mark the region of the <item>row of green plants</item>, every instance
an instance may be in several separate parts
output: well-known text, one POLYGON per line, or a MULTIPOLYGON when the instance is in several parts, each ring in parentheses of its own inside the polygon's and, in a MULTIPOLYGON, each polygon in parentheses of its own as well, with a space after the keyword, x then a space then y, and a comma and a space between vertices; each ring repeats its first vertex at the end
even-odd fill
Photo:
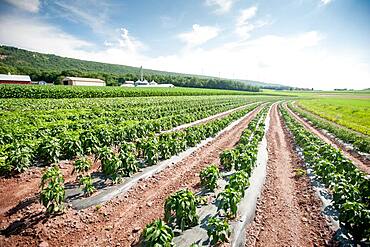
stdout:
MULTIPOLYGON (((57 162, 61 159, 71 159, 76 156, 95 153, 97 155, 99 148, 107 146, 119 146, 128 142, 137 142, 137 140, 145 136, 151 136, 163 130, 167 130, 184 123, 192 122, 200 119, 234 107, 235 105, 228 105, 224 106, 216 104, 211 104, 212 110, 207 111, 182 114, 150 120, 124 122, 120 125, 99 125, 95 126, 90 124, 87 120, 75 130, 73 125, 62 126, 57 126, 53 129, 43 129, 39 134, 35 133, 30 134, 30 139, 25 136, 20 136, 21 141, 15 140, 12 143, 10 136, 4 145, 0 146, 0 156, 4 160, 0 164, 0 173, 5 175, 24 171, 33 164, 46 165, 57 162)), ((18 123, 14 123, 14 128, 19 127, 18 123)), ((6 139, 8 135, 3 135, 2 140, 6 139)), ((195 109, 191 107, 189 110, 195 109)))
POLYGON ((101 160, 102 168, 102 172, 107 176, 111 178, 114 183, 118 183, 122 181, 123 178, 136 173, 140 166, 149 166, 156 165, 159 161, 168 159, 173 156, 191 147, 195 146, 203 140, 210 137, 213 137, 232 122, 242 117, 258 106, 256 105, 252 105, 237 111, 236 111, 222 118, 213 120, 209 122, 189 127, 185 129, 177 131, 164 133, 157 135, 153 134, 143 138, 136 139, 136 141, 131 143, 125 142, 119 145, 120 148, 114 153, 109 146, 101 147, 103 148, 97 147, 98 158, 101 160))
POLYGON ((291 103, 288 104, 288 107, 296 113, 312 122, 313 126, 320 129, 324 129, 332 134, 337 138, 348 144, 352 144, 356 150, 361 152, 370 153, 370 137, 358 133, 347 128, 338 126, 338 124, 335 124, 329 120, 324 119, 319 117, 314 114, 307 111, 299 107, 295 106, 291 103))
MULTIPOLYGON (((84 128, 90 128, 101 125, 107 125, 111 126, 132 124, 138 121, 151 120, 163 118, 174 119, 176 120, 183 115, 189 114, 193 113, 197 115, 205 115, 234 108, 244 104, 249 101, 241 98, 227 99, 220 97, 208 98, 198 97, 191 97, 191 99, 180 97, 179 99, 169 100, 147 100, 147 105, 139 105, 131 104, 121 105, 117 102, 111 105, 112 108, 106 109, 99 104, 94 106, 85 106, 85 103, 93 103, 82 99, 79 103, 87 108, 72 108, 41 110, 40 109, 28 110, 21 109, 15 110, 7 110, 1 111, 0 128, 0 144, 8 143, 14 140, 21 140, 25 138, 29 139, 46 135, 50 132, 60 132, 62 128, 71 129, 75 131, 84 128)), ((14 105, 19 103, 13 101, 14 105)), ((42 105, 47 102, 41 103, 37 104, 42 105)))
POLYGON ((291 116, 285 108, 280 108, 281 112, 287 127, 293 135, 295 142, 302 151, 305 163, 312 168, 314 173, 321 182, 325 184, 327 188, 332 195, 333 206, 339 211, 339 222, 348 232, 354 240, 359 241, 366 239, 368 242, 370 239, 370 181, 369 176, 361 171, 337 149, 326 143, 318 137, 305 129, 300 123, 291 116))
MULTIPOLYGON (((220 119, 216 119, 206 123, 186 128, 185 130, 154 135, 136 140, 134 143, 123 142, 114 149, 110 146, 91 146, 91 152, 96 154, 96 159, 100 160, 101 164, 101 172, 114 183, 121 183, 125 177, 128 177, 136 173, 142 165, 150 166, 157 164, 160 160, 164 160, 190 147, 193 147, 201 141, 209 137, 214 136, 232 122, 242 117, 250 111, 256 108, 258 105, 253 105, 232 113, 227 116, 220 119)), ((55 212, 62 211, 63 207, 64 193, 64 186, 62 182, 63 177, 59 180, 60 173, 57 165, 55 165, 46 170, 46 174, 53 170, 54 178, 49 184, 50 189, 46 196, 42 201, 48 212, 55 212), (57 187, 58 189, 52 189, 57 187)), ((84 189, 86 195, 90 195, 95 189, 92 184, 92 179, 87 173, 91 166, 91 162, 87 158, 82 156, 74 162, 74 172, 79 174, 78 178, 84 189)), ((41 183, 42 193, 46 187, 44 182, 41 183)))
MULTIPOLYGON (((226 151, 220 155, 221 163, 224 171, 235 171, 230 177, 225 189, 217 195, 216 202, 218 209, 218 214, 207 219, 207 233, 209 237, 211 245, 217 245, 228 241, 231 234, 231 227, 228 220, 235 218, 237 213, 238 204, 244 195, 245 190, 249 185, 248 181, 251 171, 255 165, 256 161, 257 146, 263 136, 264 130, 264 121, 268 109, 265 107, 259 113, 250 123, 244 132, 237 147, 235 149, 235 156, 232 160, 223 158, 228 151, 226 151), (252 162, 246 159, 246 155, 256 152, 251 157, 252 162), (243 159, 238 159, 239 156, 243 156, 243 159), (235 167, 235 163, 240 164, 235 167)), ((164 220, 158 219, 147 225, 143 232, 142 241, 144 246, 173 246, 172 241, 174 237, 173 229, 177 228, 183 231, 199 224, 199 217, 196 208, 202 204, 203 200, 187 189, 184 189, 176 192, 167 198, 164 208, 164 220)), ((213 164, 203 169, 199 174, 202 187, 207 190, 214 192, 218 186, 217 182, 221 177, 219 168, 213 164)))
MULTIPOLYGON (((186 96, 184 95, 192 96, 196 95, 200 96, 207 95, 250 95, 255 93, 232 90, 206 89, 182 88, 137 88, 107 87, 65 86, 54 86, 10 85, 0 85, 0 98, 34 98, 38 99, 45 98, 54 98, 58 99, 63 98, 88 98, 135 97, 164 96, 186 96)), ((257 88, 256 92, 258 92, 257 88)))

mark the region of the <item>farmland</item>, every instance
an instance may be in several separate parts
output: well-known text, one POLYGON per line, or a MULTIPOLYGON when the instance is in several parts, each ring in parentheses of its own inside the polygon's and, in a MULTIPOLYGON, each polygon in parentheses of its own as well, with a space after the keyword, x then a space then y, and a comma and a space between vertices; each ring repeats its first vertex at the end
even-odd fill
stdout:
POLYGON ((235 91, 202 89, 144 89, 57 87, 10 86, 2 88, 0 102, 0 210, 1 246, 92 246, 129 246, 141 244, 145 246, 213 246, 224 243, 234 246, 261 246, 282 245, 287 246, 338 245, 344 242, 367 244, 370 237, 369 174, 368 99, 355 97, 351 94, 325 99, 314 93, 304 96, 290 92, 268 92, 255 94, 235 91))
POLYGON ((369 113, 370 111, 370 107, 369 98, 357 98, 353 99, 349 98, 342 99, 332 98, 327 99, 299 101, 299 105, 308 110, 324 118, 332 121, 351 129, 370 136, 370 117, 369 113))

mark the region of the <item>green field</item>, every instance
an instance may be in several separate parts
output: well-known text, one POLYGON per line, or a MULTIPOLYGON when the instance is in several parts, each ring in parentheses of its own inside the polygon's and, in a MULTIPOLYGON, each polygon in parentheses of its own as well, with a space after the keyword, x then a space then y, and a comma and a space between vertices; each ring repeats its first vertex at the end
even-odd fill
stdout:
POLYGON ((346 127, 370 136, 370 98, 336 98, 323 98, 311 100, 302 100, 298 102, 299 105, 308 110, 326 119, 330 120, 346 127))
POLYGON ((137 97, 160 96, 192 96, 215 95, 256 95, 291 96, 280 92, 273 93, 267 92, 252 92, 232 90, 214 89, 196 88, 174 87, 176 88, 134 87, 130 88, 126 87, 116 87, 112 86, 108 87, 80 86, 61 86, 55 85, 51 86, 29 85, 0 85, 0 98, 57 98, 101 98, 124 97, 137 97))

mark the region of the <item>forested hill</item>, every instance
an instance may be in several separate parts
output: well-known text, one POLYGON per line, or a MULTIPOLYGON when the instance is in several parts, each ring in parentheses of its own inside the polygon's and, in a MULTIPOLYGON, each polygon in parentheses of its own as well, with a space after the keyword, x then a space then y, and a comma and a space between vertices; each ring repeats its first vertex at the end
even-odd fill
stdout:
MULTIPOLYGON (((0 46, 0 73, 23 74, 30 75, 32 80, 36 81, 43 80, 52 83, 59 84, 65 76, 74 76, 100 78, 106 81, 108 85, 118 85, 122 83, 126 80, 132 80, 136 81, 139 77, 139 69, 135 67, 113 64, 88 61, 62 57, 50 54, 44 54, 6 46, 0 46)), ((171 83, 177 86, 190 87, 209 88, 232 89, 250 91, 259 91, 258 87, 271 88, 281 88, 285 86, 275 84, 271 84, 260 82, 240 80, 239 81, 202 76, 152 70, 145 69, 145 79, 149 80, 154 80, 160 83, 171 83)))

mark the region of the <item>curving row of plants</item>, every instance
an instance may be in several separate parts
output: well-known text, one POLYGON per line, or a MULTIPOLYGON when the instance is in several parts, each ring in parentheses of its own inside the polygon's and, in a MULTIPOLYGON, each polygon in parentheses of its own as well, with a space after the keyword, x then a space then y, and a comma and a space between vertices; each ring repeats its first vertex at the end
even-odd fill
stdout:
MULTIPOLYGON (((245 104, 247 101, 241 98, 228 99, 221 97, 206 98, 200 97, 190 97, 190 99, 182 97, 178 99, 168 100, 157 100, 151 101, 147 97, 147 105, 120 105, 118 100, 115 105, 111 104, 111 108, 106 108, 99 104, 95 106, 88 105, 83 108, 76 107, 72 108, 40 110, 41 109, 27 110, 22 109, 14 110, 5 110, 0 112, 1 116, 0 123, 0 144, 8 143, 14 140, 36 137, 47 134, 50 132, 58 132, 62 128, 71 129, 75 131, 79 129, 92 127, 102 125, 107 125, 111 126, 132 124, 138 121, 151 120, 163 118, 177 119, 183 115, 193 113, 199 115, 203 114, 205 115, 225 109, 231 109, 245 104)), ((80 105, 91 104, 92 102, 81 100, 80 105)), ((34 102, 40 105, 47 104, 50 102, 34 102)), ((18 104, 16 101, 12 103, 18 104)))
POLYGON ((302 151, 305 163, 312 168, 315 175, 320 181, 324 183, 332 195, 332 200, 334 207, 339 211, 339 221, 341 225, 345 227, 354 240, 359 241, 366 239, 370 241, 370 180, 368 176, 357 168, 347 159, 343 155, 339 150, 324 142, 320 138, 306 130, 303 126, 290 115, 286 109, 282 108, 280 110, 286 124, 294 138, 295 142, 302 151))
POLYGON ((338 126, 338 124, 335 124, 329 120, 323 119, 299 107, 295 106, 291 103, 289 103, 288 106, 291 110, 312 122, 313 126, 320 129, 324 129, 332 134, 337 138, 341 140, 346 143, 352 144, 356 150, 361 152, 370 153, 370 137, 360 134, 347 128, 338 126))
POLYGON ((209 122, 189 127, 179 131, 163 133, 158 135, 151 134, 146 137, 137 139, 133 142, 129 143, 126 142, 119 145, 119 149, 114 153, 108 146, 102 147, 104 148, 97 147, 98 158, 100 158, 102 165, 102 170, 104 174, 111 177, 114 182, 120 182, 123 178, 136 172, 139 167, 156 165, 159 161, 168 159, 173 156, 187 149, 196 145, 207 138, 215 136, 219 132, 226 127, 232 122, 244 116, 249 112, 255 109, 259 105, 252 105, 237 111, 236 111, 222 118, 213 120, 209 122))
MULTIPOLYGON (((122 182, 124 178, 133 175, 143 166, 151 166, 157 164, 160 160, 164 160, 185 150, 190 147, 194 146, 206 138, 214 136, 232 122, 244 116, 249 112, 257 107, 257 105, 250 105, 250 106, 234 112, 220 119, 216 119, 206 123, 190 127, 180 131, 165 133, 158 135, 152 134, 144 138, 136 139, 132 142, 122 142, 113 149, 111 146, 99 146, 98 144, 90 143, 90 152, 96 154, 96 159, 101 160, 101 172, 114 183, 118 183, 122 182)), ((74 171, 80 174, 79 180, 87 195, 92 193, 94 189, 92 185, 91 178, 87 173, 91 166, 91 162, 85 157, 80 157, 74 162, 75 167, 74 171)), ((57 185, 58 190, 51 190, 46 198, 41 200, 46 207, 48 212, 55 212, 63 209, 62 205, 64 198, 64 186, 57 185), (58 197, 58 201, 53 199, 58 197)), ((46 170, 46 172, 59 170, 57 164, 46 170)), ((60 172, 53 172, 53 174, 60 174, 60 172)), ((56 187, 51 184, 51 188, 56 187)), ((42 188, 42 191, 48 187, 42 188)))
MULTIPOLYGON (((257 147, 263 136, 264 132, 264 121, 268 110, 265 106, 250 123, 244 132, 237 147, 231 150, 223 152, 220 156, 222 168, 226 172, 233 171, 224 190, 217 195, 216 202, 218 209, 218 214, 207 219, 207 232, 211 245, 216 245, 228 241, 231 234, 231 227, 228 220, 236 217, 238 205, 245 192, 249 185, 248 180, 252 170, 256 163, 257 147), (229 155, 232 150, 234 155, 229 155)), ((164 212, 165 210, 164 221, 156 220, 145 227, 142 237, 143 246, 173 246, 172 241, 174 237, 173 229, 177 228, 183 231, 199 224, 199 218, 196 208, 207 202, 187 189, 184 189, 177 192, 168 197, 165 203, 164 212)), ((221 178, 221 174, 217 165, 210 165, 200 172, 200 178, 201 184, 206 190, 214 191, 219 186, 217 181, 221 178)), ((191 246, 198 246, 194 244, 191 246)))
MULTIPOLYGON (((194 105, 190 104, 188 108, 180 102, 178 110, 181 112, 181 107, 186 109, 186 111, 193 111, 193 113, 182 113, 172 116, 166 116, 158 119, 138 121, 123 121, 122 124, 113 125, 99 124, 95 125, 90 123, 88 119, 84 119, 82 124, 78 124, 73 121, 67 124, 56 125, 55 128, 41 128, 39 132, 20 135, 16 137, 6 134, 2 135, 3 145, 0 146, 0 174, 10 174, 24 171, 33 164, 45 165, 58 162, 61 159, 70 159, 76 156, 92 154, 98 154, 99 148, 107 146, 120 146, 132 142, 137 143, 143 136, 151 136, 163 130, 167 130, 182 124, 192 122, 204 118, 240 105, 239 101, 227 104, 212 101, 208 104, 205 102, 204 106, 194 105)), ((13 129, 17 129, 22 128, 16 121, 13 125, 13 129)))

